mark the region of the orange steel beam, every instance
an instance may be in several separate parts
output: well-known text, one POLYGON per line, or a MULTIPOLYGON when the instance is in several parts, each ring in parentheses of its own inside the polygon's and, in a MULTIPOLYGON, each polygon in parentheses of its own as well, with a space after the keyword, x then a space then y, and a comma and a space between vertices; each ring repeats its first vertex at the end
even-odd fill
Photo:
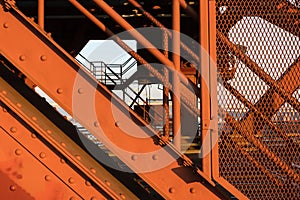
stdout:
MULTIPOLYGON (((169 88, 164 86, 163 89, 163 102, 164 116, 163 114, 164 119, 163 123, 164 123, 163 127, 164 137, 167 139, 165 140, 169 140, 170 132, 170 127, 169 104, 169 88)), ((168 35, 166 31, 163 31, 163 51, 164 55, 168 58, 169 53, 168 52, 168 46, 169 48, 168 40, 168 35)), ((169 81, 169 73, 168 69, 164 68, 163 72, 166 79, 167 80, 169 81)))
MULTIPOLYGON (((299 87, 300 83, 300 78, 299 80, 300 72, 300 64, 299 60, 292 64, 280 78, 276 81, 274 80, 268 75, 254 62, 250 58, 245 55, 230 42, 222 33, 218 32, 218 36, 225 44, 229 46, 234 54, 242 61, 256 74, 271 87, 255 105, 258 110, 262 112, 265 108, 266 104, 272 112, 266 113, 268 115, 267 118, 271 118, 286 101, 298 111, 300 111, 300 103, 292 95, 295 90, 299 87), (274 104, 270 104, 268 100, 273 99, 274 104)), ((246 118, 250 119, 250 115, 246 118)), ((248 121, 244 119, 243 121, 248 121)))
MULTIPOLYGON (((103 31, 110 36, 112 36, 111 39, 112 39, 122 48, 127 52, 141 64, 149 71, 159 80, 163 83, 165 87, 169 88, 171 91, 173 87, 169 82, 165 76, 164 76, 154 68, 145 60, 138 54, 129 47, 117 36, 113 35, 113 32, 108 28, 79 3, 75 0, 69 0, 73 5, 94 23, 103 31)), ((191 110, 198 110, 196 106, 190 101, 192 100, 188 98, 184 95, 180 95, 181 100, 187 105, 188 105, 191 110)), ((198 87, 193 85, 193 83, 188 81, 187 79, 183 79, 182 76, 180 80, 186 87, 190 87, 187 85, 189 84, 196 89, 198 87)), ((169 65, 164 67, 169 68, 169 65)), ((172 68, 169 69, 172 70, 172 68)))
MULTIPOLYGON (((217 82, 217 69, 216 65, 217 61, 217 56, 216 33, 216 1, 209 1, 209 52, 210 58, 209 62, 210 66, 209 72, 210 82, 209 81, 210 87, 210 101, 211 105, 210 109, 211 121, 210 127, 211 131, 211 140, 213 145, 211 153, 212 165, 212 177, 218 181, 219 175, 219 145, 217 141, 219 140, 218 113, 217 82)), ((222 185, 226 186, 233 187, 227 190, 233 191, 237 190, 231 185, 223 182, 222 185)))
POLYGON ((226 123, 230 125, 233 129, 239 133, 244 137, 256 147, 268 158, 283 171, 292 179, 296 182, 294 183, 300 184, 300 175, 295 172, 284 160, 278 157, 275 153, 271 151, 258 139, 251 133, 248 132, 247 128, 239 123, 238 121, 222 108, 220 107, 219 106, 220 115, 224 116, 226 123))
POLYGON ((155 144, 160 142, 160 136, 149 127, 133 112, 127 109, 126 105, 113 95, 110 91, 100 84, 87 72, 69 55, 50 38, 46 36, 44 32, 36 29, 34 23, 30 21, 21 13, 16 8, 12 6, 10 12, 5 12, 2 7, 0 10, 0 24, 5 24, 0 32, 0 50, 4 56, 29 78, 33 81, 65 110, 74 117, 101 141, 114 153, 150 185, 166 199, 198 199, 199 195, 209 199, 215 199, 226 198, 222 194, 217 192, 215 187, 206 182, 201 183, 201 173, 198 169, 195 175, 193 164, 187 157, 182 154, 171 144, 163 142, 162 146, 155 144), (84 109, 74 108, 75 99, 85 102, 84 109), (133 137, 123 130, 130 127, 130 132, 144 138, 133 137), (86 107, 92 104, 95 109, 95 113, 90 114, 86 107), (116 108, 117 116, 112 113, 111 107, 116 108), (168 165, 159 167, 164 161, 169 161, 168 165), (94 103, 91 103, 90 95, 95 99, 94 103), (123 112, 129 112, 130 116, 125 115, 123 112), (34 44, 34 51, 32 51, 32 44, 34 44), (79 80, 79 85, 74 84, 79 80), (152 167, 156 169, 151 171, 152 167), (192 180, 188 183, 186 180, 192 180), (174 173, 178 171, 179 174, 174 173))
POLYGON ((46 0, 38 0, 38 23, 41 28, 44 29, 44 6, 45 2, 44 1, 46 0))
POLYGON ((235 149, 239 152, 245 157, 255 166, 261 170, 273 183, 279 186, 282 186, 282 184, 279 179, 278 177, 277 177, 269 171, 266 167, 262 165, 252 156, 239 145, 239 141, 238 139, 230 138, 230 136, 226 142, 227 145, 235 149))
MULTIPOLYGON (((1 126, 0 133, 1 157, 0 167, 1 177, 1 183, 0 188, 1 194, 1 198, 6 199, 55 199, 63 199, 74 198, 81 199, 82 197, 70 188, 63 182, 49 169, 38 160, 39 156, 36 157, 32 156, 30 151, 24 147, 22 143, 21 143, 13 137, 14 132, 9 129, 7 131, 1 126)), ((1 124, 15 125, 15 121, 9 121, 5 119, 5 115, 2 113, 0 114, 4 116, 1 120, 1 124)), ((29 141, 30 136, 26 135, 29 141)))
MULTIPOLYGON (((165 26, 152 15, 148 12, 135 0, 128 0, 128 2, 132 4, 135 7, 140 10, 141 13, 145 16, 158 27, 166 31, 169 37, 172 38, 172 34, 171 31, 167 30, 165 26)), ((189 54, 196 62, 194 63, 199 63, 200 61, 199 56, 181 41, 180 40, 180 45, 182 49, 183 50, 189 54)), ((181 4, 179 5, 182 5, 182 0, 181 2, 180 0, 181 4)), ((195 11, 194 12, 195 14, 195 11)))
MULTIPOLYGON (((54 173, 49 179, 44 174, 46 182, 52 180, 52 178, 57 177, 72 190, 74 190, 82 199, 89 199, 93 197, 102 199, 104 198, 123 199, 123 197, 131 199, 139 199, 134 195, 125 187, 76 144, 69 138, 37 109, 26 100, 1 77, 0 80, 0 100, 13 112, 32 128, 30 130, 24 127, 23 123, 18 121, 8 114, 0 115, 1 127, 13 133, 12 137, 21 144, 22 144, 25 149, 32 154, 44 165, 54 173), (91 182, 102 190, 103 195, 91 185, 91 182), (39 138, 43 138, 49 145, 43 144, 42 140, 38 139, 39 138), (82 177, 77 171, 79 171, 84 174, 86 178, 82 177), (54 153, 50 148, 54 148, 59 154, 54 153), (76 167, 71 167, 66 163, 71 163, 76 167), (37 137, 36 132, 40 136, 37 137), (25 138, 24 134, 28 134, 25 138)), ((32 187, 31 178, 25 187, 32 187)), ((35 198, 44 199, 39 197, 34 195, 35 198)), ((44 187, 43 183, 40 187, 44 187)), ((40 194, 45 196, 45 193, 40 194)), ((34 175, 33 171, 30 172, 34 175)), ((30 169, 35 169, 34 167, 30 169)))
MULTIPOLYGON (((173 129, 173 134, 174 144, 180 151, 181 147, 181 119, 180 114, 181 116, 180 103, 180 81, 178 75, 178 73, 173 73, 173 80, 172 103, 172 107, 173 129)), ((172 25, 173 29, 172 46, 172 58, 174 65, 176 71, 180 71, 180 17, 180 5, 178 0, 172 0, 172 25)))
POLYGON ((211 149, 210 142, 205 142, 205 139, 210 138, 211 131, 210 128, 211 115, 210 94, 210 90, 208 87, 204 87, 205 85, 209 85, 210 80, 210 76, 209 72, 210 68, 210 59, 209 55, 210 49, 209 45, 210 41, 209 24, 209 2, 210 1, 206 0, 199 3, 200 22, 199 26, 200 30, 200 43, 201 47, 200 52, 200 58, 201 62, 200 67, 201 78, 200 82, 201 96, 201 103, 200 101, 201 106, 200 111, 202 123, 201 124, 202 152, 202 170, 207 176, 211 177, 211 154, 207 152, 207 156, 203 153, 209 151, 206 149, 211 149))
MULTIPOLYGON (((122 27, 126 30, 143 46, 154 56, 162 63, 167 66, 172 68, 175 69, 175 67, 172 61, 171 61, 167 58, 156 48, 143 36, 123 18, 111 7, 103 0, 92 0, 105 12, 115 21, 122 27)), ((71 0, 69 1, 73 1, 75 0, 71 0)))
MULTIPOLYGON (((263 127, 265 123, 266 124, 276 133, 280 135, 280 137, 282 137, 287 144, 289 146, 286 148, 290 148, 299 149, 299 144, 291 138, 285 133, 280 129, 278 129, 276 125, 272 122, 270 121, 270 117, 266 117, 264 113, 260 111, 248 100, 237 90, 227 82, 220 81, 226 89, 247 107, 250 109, 250 113, 253 115, 254 113, 257 119, 253 120, 255 121, 262 121, 260 126, 263 127)), ((246 126, 247 125, 243 120, 241 124, 242 124, 246 126)))
MULTIPOLYGON (((286 101, 277 93, 277 91, 272 88, 271 88, 266 91, 266 92, 255 105, 256 109, 264 114, 269 121, 271 118, 280 108, 286 101), (268 110, 268 112, 264 112, 264 110, 268 110), (272 102, 270 102, 270 99, 272 99, 272 102)), ((300 87, 300 60, 298 57, 298 60, 289 67, 286 71, 277 81, 277 85, 284 90, 287 95, 291 96, 296 89, 300 87)), ((242 120, 244 124, 249 123, 250 118, 254 117, 254 115, 253 111, 250 111, 249 116, 248 116, 242 120)), ((262 121, 262 124, 265 124, 265 121, 262 121)))
MULTIPOLYGON (((248 199, 244 195, 226 180, 219 176, 219 170, 218 143, 216 142, 212 148, 212 152, 213 176, 214 180, 216 181, 233 194, 239 199, 248 199)), ((209 17, 210 22, 209 23, 210 39, 209 43, 210 47, 209 55, 210 53, 210 65, 215 65, 216 61, 216 14, 215 1, 209 1, 209 11, 210 19, 209 17)), ((210 92, 212 105, 216 105, 218 105, 217 98, 217 81, 212 80, 217 80, 217 74, 216 67, 210 67, 210 75, 211 83, 210 81, 211 88, 210 92)), ((212 132, 212 141, 213 143, 218 140, 218 123, 217 125, 218 107, 216 106, 211 107, 212 118, 214 118, 210 122, 209 127, 212 132)), ((134 0, 129 0, 127 1, 140 10, 143 15, 144 15, 152 22, 157 26, 163 29, 166 27, 162 24, 153 16, 142 7, 139 3, 134 0)), ((184 43, 180 42, 181 48, 192 56, 199 64, 200 61, 199 56, 195 54, 192 50, 187 47, 184 43)), ((199 22, 199 16, 194 14, 197 12, 191 8, 186 11, 192 16, 195 21, 199 22)), ((196 96, 200 98, 200 93, 199 89, 196 85, 192 85, 194 91, 196 96)), ((180 0, 180 5, 184 8, 184 1, 180 0)), ((172 37, 172 33, 167 30, 169 37, 172 37)), ((197 112, 199 110, 194 108, 193 112, 197 112)), ((195 116, 198 117, 199 113, 195 113, 195 116)))
POLYGON ((198 20, 199 15, 198 17, 198 15, 192 7, 187 4, 185 0, 178 0, 180 4, 181 7, 195 20, 198 20))
MULTIPOLYGON (((217 35, 220 40, 229 47, 230 51, 239 59, 254 73, 266 83, 274 90, 276 90, 277 94, 292 106, 299 112, 300 112, 300 102, 295 98, 288 93, 280 86, 277 83, 272 77, 265 72, 263 70, 258 64, 253 61, 246 55, 236 46, 224 35, 221 32, 217 31, 217 35)), ((295 73, 296 77, 298 73, 295 73)))

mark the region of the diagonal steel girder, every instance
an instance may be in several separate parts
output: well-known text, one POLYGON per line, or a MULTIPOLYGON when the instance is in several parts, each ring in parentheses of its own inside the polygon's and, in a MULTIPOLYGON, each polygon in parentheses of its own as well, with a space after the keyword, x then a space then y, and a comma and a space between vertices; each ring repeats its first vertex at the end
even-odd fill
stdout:
POLYGON ((5 12, 1 5, 0 14, 0 24, 2 24, 0 35, 0 51, 8 60, 42 89, 63 108, 74 117, 91 132, 96 136, 112 151, 150 185, 166 199, 198 199, 199 195, 211 199, 216 199, 225 198, 212 183, 202 182, 199 170, 195 169, 192 162, 182 154, 171 144, 167 143, 160 145, 160 136, 144 123, 136 114, 129 110, 127 110, 127 106, 117 98, 76 63, 74 59, 71 57, 48 36, 14 7, 9 12, 5 12), (86 101, 82 108, 74 109, 74 102, 76 99, 86 101), (95 115, 90 116, 86 107, 91 105, 95 107, 95 115), (127 127, 131 128, 131 133, 145 138, 136 138, 124 131, 127 127), (90 95, 94 95, 95 101, 91 103, 91 99, 85 99, 90 95), (118 115, 114 116, 110 107, 114 107, 118 115), (166 159, 170 161, 166 166, 160 166, 166 159), (126 116, 126 112, 130 112, 130 116, 126 116), (79 85, 74 84, 79 79, 79 85), (155 170, 151 169, 156 166, 155 170), (115 117, 119 117, 116 121, 115 117))
MULTIPOLYGON (((10 85, 5 81, 3 77, 0 77, 0 101, 7 106, 12 114, 5 113, 0 115, 1 127, 7 130, 11 133, 12 137, 21 144, 47 168, 52 171, 51 176, 55 177, 76 193, 83 199, 94 197, 105 199, 103 198, 122 199, 124 197, 132 199, 139 199, 134 195, 123 185, 92 158, 82 149, 36 108, 10 85), (86 179, 79 174, 83 174, 96 186, 101 188, 102 193, 98 191, 93 187, 87 187, 89 183, 85 184, 86 179), (28 140, 26 135, 32 135, 35 140, 28 140), (71 178, 78 184, 68 182, 71 178), (33 134, 38 133, 39 137, 33 134), (107 182, 111 183, 108 186, 107 182), (37 138, 43 138, 42 140, 37 138), (72 163, 71 165, 66 163, 72 163)), ((24 188, 32 188, 32 186, 21 182, 24 188)), ((43 190, 44 184, 35 186, 39 190, 43 190)), ((37 176, 31 172, 31 179, 37 176)), ((36 198, 45 198, 47 197, 33 196, 36 198)), ((47 195, 37 193, 34 195, 47 195)))

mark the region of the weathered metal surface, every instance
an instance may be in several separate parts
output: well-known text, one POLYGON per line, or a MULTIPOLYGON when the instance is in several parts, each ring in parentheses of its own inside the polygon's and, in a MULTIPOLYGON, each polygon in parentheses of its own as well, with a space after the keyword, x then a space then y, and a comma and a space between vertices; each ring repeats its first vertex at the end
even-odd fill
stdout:
MULTIPOLYGON (((49 169, 54 174, 54 176, 82 198, 85 199, 96 198, 105 199, 109 198, 118 199, 124 199, 119 195, 132 199, 138 199, 130 192, 91 157, 69 138, 48 119, 43 115, 1 78, 0 79, 0 88, 1 92, 0 97, 1 101, 8 107, 4 115, 0 115, 1 119, 1 127, 6 130, 14 133, 12 137, 19 143, 35 158, 45 167, 49 169), (101 188, 100 191, 95 188, 101 188), (10 110, 9 114, 7 110, 10 110)), ((36 191, 41 195, 46 195, 42 188, 36 191)), ((25 188, 32 187, 32 183, 30 184, 20 185, 25 188)), ((58 188, 54 188, 51 190, 62 190, 62 194, 64 189, 58 188)), ((46 181, 50 180, 50 175, 45 177, 46 181)), ((32 196, 36 198, 40 197, 35 194, 32 196)), ((30 171, 33 177, 35 171, 30 171)), ((33 165, 30 169, 35 169, 33 165)))
POLYGON ((18 10, 15 9, 8 13, 1 10, 1 23, 6 23, 10 24, 8 29, 0 32, 1 38, 4 38, 9 35, 15 39, 1 41, 1 50, 2 54, 58 103, 68 112, 74 116, 84 126, 104 143, 107 147, 136 172, 149 184, 163 196, 168 199, 198 199, 199 195, 204 196, 210 199, 217 199, 221 198, 218 193, 213 187, 206 183, 201 183, 201 177, 195 172, 191 161, 174 148, 171 144, 167 143, 165 147, 154 143, 160 137, 157 135, 142 122, 136 114, 131 113, 131 119, 121 113, 127 110, 123 103, 117 99, 105 88, 96 82, 94 78, 86 74, 84 70, 78 73, 80 66, 49 38, 42 32, 34 28, 34 25, 20 14, 18 10), (96 117, 86 112, 88 109, 74 108, 74 101, 79 100, 87 102, 83 105, 90 105, 88 94, 95 94, 95 111, 96 117), (143 138, 136 138, 123 131, 127 126, 133 134, 145 137, 143 138), (115 119, 110 106, 117 108, 113 111, 119 114, 119 119, 115 119), (138 126, 134 121, 144 124, 144 127, 138 126), (29 50, 33 46, 29 44, 35 44, 34 51, 29 50), (74 83, 76 79, 80 81, 78 86, 74 83), (17 51, 14 47, 17 44, 20 44, 17 51), (11 14, 18 15, 19 20, 11 14), (163 165, 166 160, 170 163, 163 165), (15 37, 20 34, 21 32, 22 37, 15 37), (47 59, 40 59, 45 55, 47 59), (76 92, 81 88, 81 93, 76 92))

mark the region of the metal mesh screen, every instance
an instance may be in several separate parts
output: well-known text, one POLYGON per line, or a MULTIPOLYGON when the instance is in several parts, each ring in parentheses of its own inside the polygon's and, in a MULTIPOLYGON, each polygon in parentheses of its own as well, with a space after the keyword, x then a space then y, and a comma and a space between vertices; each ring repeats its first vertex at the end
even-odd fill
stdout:
POLYGON ((219 152, 220 174, 250 199, 300 199, 300 194, 300 107, 300 63, 299 59, 300 53, 300 8, 299 1, 275 0, 256 0, 252 1, 240 0, 217 0, 217 59, 219 78, 218 92, 219 114, 220 118, 219 123, 219 152))

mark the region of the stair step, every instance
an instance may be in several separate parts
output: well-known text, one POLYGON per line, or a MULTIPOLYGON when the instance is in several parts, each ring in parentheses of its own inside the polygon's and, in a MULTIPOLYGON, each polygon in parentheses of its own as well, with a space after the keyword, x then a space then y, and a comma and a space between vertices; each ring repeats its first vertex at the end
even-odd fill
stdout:
POLYGON ((114 89, 116 85, 112 85, 108 84, 110 85, 104 85, 111 91, 114 89))

